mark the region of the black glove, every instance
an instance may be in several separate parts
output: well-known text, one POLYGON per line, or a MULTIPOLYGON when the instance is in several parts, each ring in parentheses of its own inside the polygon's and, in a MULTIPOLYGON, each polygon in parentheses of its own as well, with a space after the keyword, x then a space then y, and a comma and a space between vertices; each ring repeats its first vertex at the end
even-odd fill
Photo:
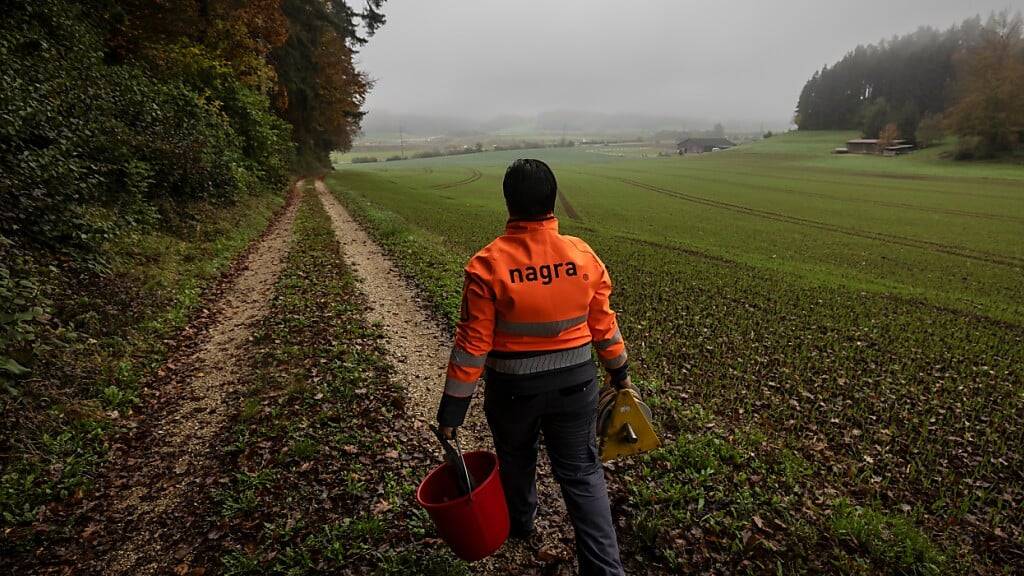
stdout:
POLYGON ((609 382, 611 386, 618 390, 630 387, 631 386, 628 372, 628 361, 618 368, 608 370, 609 382))
POLYGON ((472 396, 458 397, 444 394, 439 405, 437 417, 437 421, 441 427, 450 427, 454 428, 462 425, 469 407, 472 396))

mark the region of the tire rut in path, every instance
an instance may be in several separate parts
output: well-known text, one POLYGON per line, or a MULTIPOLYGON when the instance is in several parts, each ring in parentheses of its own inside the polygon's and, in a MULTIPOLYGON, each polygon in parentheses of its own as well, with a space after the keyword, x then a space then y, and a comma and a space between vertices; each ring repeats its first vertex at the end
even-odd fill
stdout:
MULTIPOLYGON (((369 320, 382 325, 386 338, 385 345, 395 370, 395 376, 408 395, 407 410, 424 447, 439 452, 437 441, 427 427, 435 422, 435 411, 441 396, 445 372, 451 348, 451 340, 422 300, 415 296, 419 291, 407 281, 385 253, 351 216, 342 204, 331 194, 321 179, 315 185, 346 259, 355 271, 370 306, 369 320)), ((544 456, 538 462, 538 532, 547 535, 548 552, 562 558, 570 556, 572 531, 556 484, 551 477, 549 464, 544 456)), ((473 565, 474 573, 505 573, 525 568, 535 561, 522 545, 510 541, 497 554, 473 565)), ((472 404, 460 433, 463 449, 494 449, 482 410, 482 401, 478 398, 472 404)))
POLYGON ((249 254, 240 273, 228 286, 218 304, 217 316, 190 356, 168 362, 169 369, 186 374, 172 391, 182 399, 152 424, 151 442, 146 452, 129 466, 136 471, 131 485, 114 494, 115 501, 108 503, 109 515, 123 518, 114 529, 115 533, 102 536, 111 549, 95 568, 102 574, 144 575, 170 572, 173 567, 190 559, 191 552, 181 536, 189 534, 188 526, 181 526, 174 514, 196 490, 208 491, 210 487, 196 486, 202 471, 216 468, 212 443, 227 422, 235 407, 227 401, 232 393, 241 390, 249 367, 246 353, 254 325, 267 313, 269 301, 289 250, 298 203, 296 197, 303 184, 301 179, 294 185, 284 211, 249 254))
POLYGON ((559 190, 557 195, 561 205, 567 215, 573 220, 578 221, 582 221, 582 219, 569 200, 564 190, 559 190))

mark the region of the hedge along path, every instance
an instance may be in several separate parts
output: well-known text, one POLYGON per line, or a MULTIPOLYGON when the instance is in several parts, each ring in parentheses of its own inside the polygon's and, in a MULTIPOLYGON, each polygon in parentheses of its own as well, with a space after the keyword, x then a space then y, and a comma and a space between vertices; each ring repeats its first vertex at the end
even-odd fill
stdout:
POLYGON ((216 306, 219 310, 209 329, 201 335, 190 356, 169 361, 163 370, 184 373, 183 377, 171 380, 169 393, 182 399, 148 426, 152 428, 145 451, 127 465, 132 470, 131 485, 109 495, 115 500, 104 504, 112 521, 100 530, 114 532, 99 536, 110 552, 99 560, 96 571, 103 574, 143 575, 170 572, 172 568, 189 564, 193 532, 201 527, 190 528, 174 515, 198 495, 196 491, 209 492, 210 486, 197 485, 205 472, 216 468, 216 449, 211 444, 236 408, 228 398, 242 388, 249 370, 247 349, 253 327, 268 311, 270 297, 290 247, 293 226, 303 181, 299 180, 293 187, 285 208, 248 255, 238 276, 229 284, 216 306))
MULTIPOLYGON (((375 241, 369 236, 328 189, 321 178, 315 185, 346 259, 354 270, 370 305, 369 320, 382 325, 386 336, 385 346, 392 361, 395 376, 408 394, 406 410, 425 448, 440 455, 440 446, 428 426, 436 424, 436 410, 441 397, 452 341, 423 301, 416 297, 418 289, 405 279, 398 268, 375 241)), ((473 573, 523 573, 529 565, 560 564, 572 574, 572 532, 558 488, 552 477, 547 459, 542 457, 538 467, 538 497, 539 507, 536 527, 546 540, 539 550, 527 550, 523 545, 510 541, 496 555, 473 565, 473 573)), ((464 425, 459 432, 463 450, 482 449, 494 450, 482 408, 482 399, 478 397, 471 405, 464 425)))

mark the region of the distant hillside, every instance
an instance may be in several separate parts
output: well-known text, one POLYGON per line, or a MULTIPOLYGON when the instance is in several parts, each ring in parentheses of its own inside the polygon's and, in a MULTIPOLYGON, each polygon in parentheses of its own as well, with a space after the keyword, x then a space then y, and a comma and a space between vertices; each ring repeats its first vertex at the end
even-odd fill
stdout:
MULTIPOLYGON (((467 117, 437 116, 421 114, 398 114, 386 111, 370 111, 361 123, 363 134, 396 134, 400 127, 404 134, 410 136, 467 136, 475 134, 515 133, 524 134, 552 133, 587 134, 648 134, 666 130, 683 131, 700 131, 713 129, 717 119, 635 113, 612 113, 571 110, 552 110, 533 115, 498 115, 484 120, 467 117)), ((722 119, 729 132, 759 132, 762 123, 749 120, 722 119)), ((765 126, 773 130, 785 129, 781 125, 765 126)))

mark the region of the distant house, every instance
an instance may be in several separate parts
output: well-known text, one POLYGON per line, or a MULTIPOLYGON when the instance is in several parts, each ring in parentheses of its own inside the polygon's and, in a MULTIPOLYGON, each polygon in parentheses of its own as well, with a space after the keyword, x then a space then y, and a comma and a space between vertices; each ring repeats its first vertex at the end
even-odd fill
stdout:
POLYGON ((878 139, 854 139, 847 141, 846 148, 849 153, 858 154, 876 154, 878 151, 878 139))
POLYGON ((688 138, 678 142, 677 147, 680 154, 713 152, 711 151, 729 149, 737 145, 725 138, 688 138))
POLYGON ((900 155, 914 150, 915 146, 906 140, 896 140, 892 141, 892 145, 880 148, 879 139, 855 139, 847 141, 846 149, 849 153, 856 154, 877 154, 881 153, 885 155, 900 155))

